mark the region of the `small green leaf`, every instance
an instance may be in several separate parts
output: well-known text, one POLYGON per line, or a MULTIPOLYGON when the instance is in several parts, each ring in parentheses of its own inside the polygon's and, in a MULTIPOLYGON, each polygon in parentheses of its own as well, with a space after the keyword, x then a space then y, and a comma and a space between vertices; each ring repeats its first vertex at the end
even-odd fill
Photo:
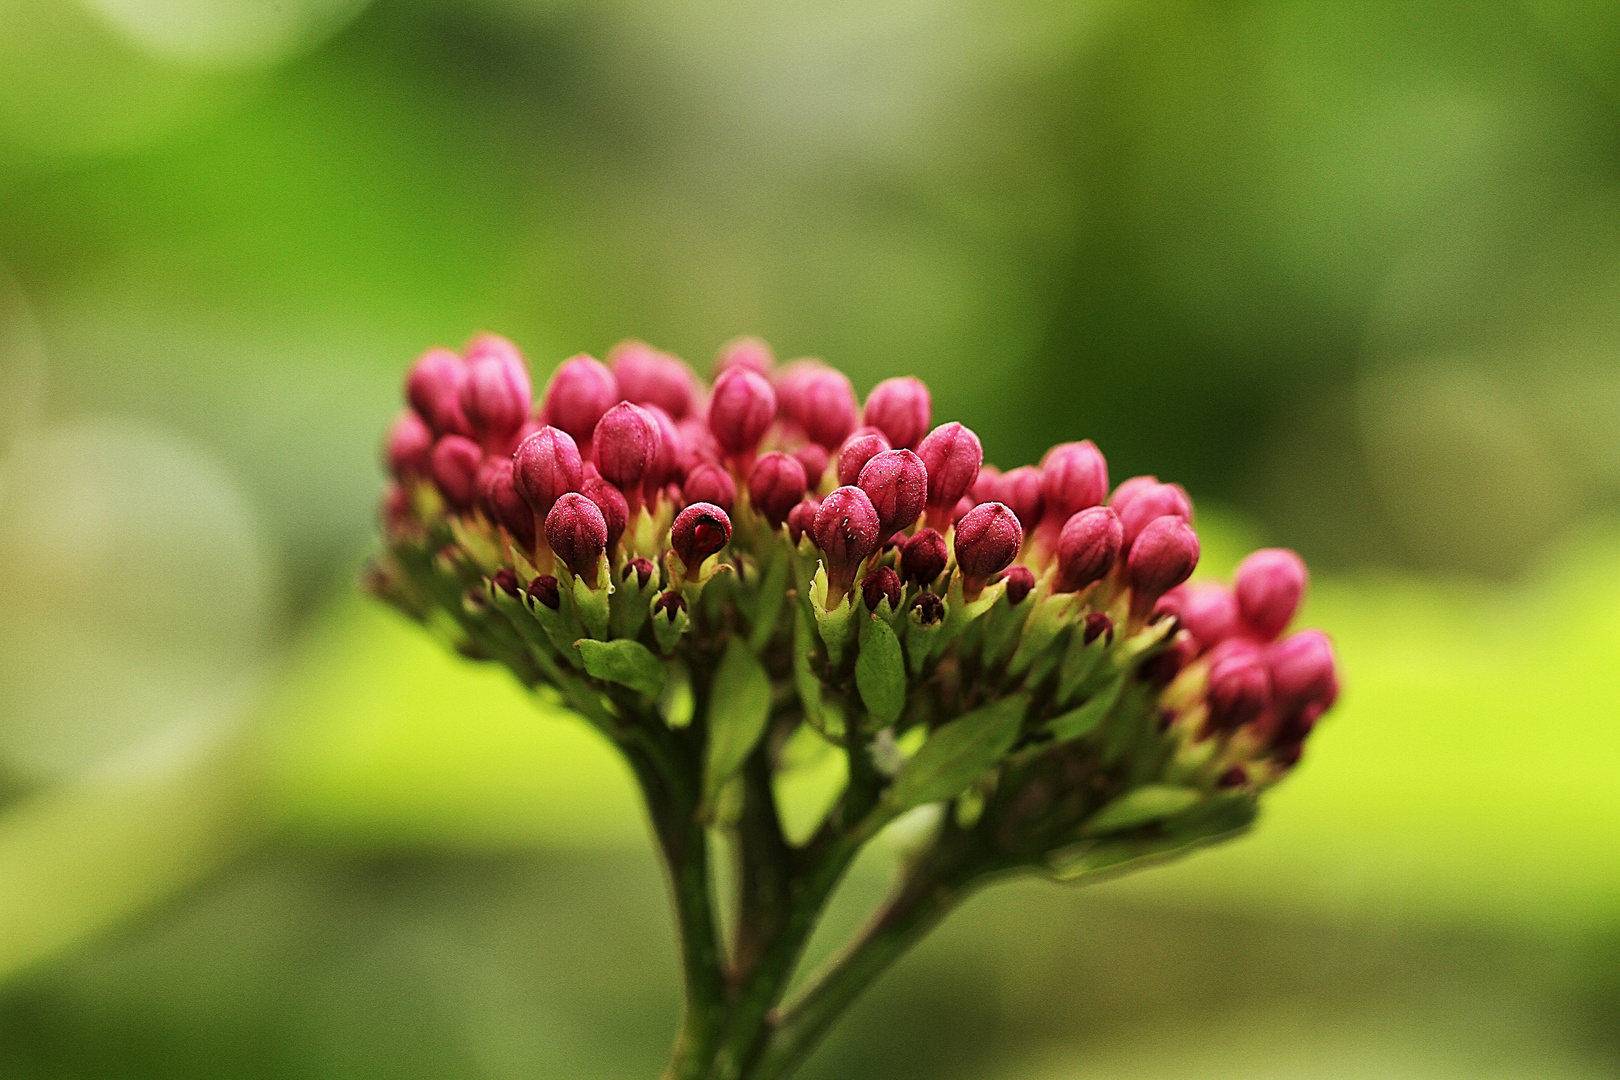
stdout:
POLYGON ((711 684, 707 717, 708 739, 704 783, 704 803, 711 811, 726 782, 738 772, 765 730, 771 702, 771 684, 767 673, 740 638, 731 638, 711 684))
POLYGON ((635 641, 619 640, 604 642, 586 638, 574 643, 581 654, 586 671, 594 677, 625 686, 649 697, 656 698, 661 694, 665 683, 664 667, 649 649, 635 641))
POLYGON ((598 586, 593 588, 586 584, 583 578, 568 574, 565 580, 571 583, 575 610, 591 637, 601 640, 608 638, 609 598, 611 590, 609 565, 605 554, 600 557, 597 576, 598 586))
POLYGON ((1074 698, 1097 669, 1099 662, 1108 650, 1108 635, 1104 634, 1087 643, 1082 629, 1072 634, 1060 667, 1058 688, 1055 697, 1060 704, 1066 704, 1074 698))
POLYGON ((907 689, 907 680, 904 660, 898 639, 889 624, 881 618, 870 618, 863 629, 855 670, 857 687, 862 700, 876 727, 886 727, 898 719, 905 704, 907 689))
MULTIPOLYGON (((672 653, 681 636, 688 630, 691 624, 690 616, 685 608, 676 610, 672 619, 668 614, 651 610, 650 616, 653 626, 654 636, 659 648, 666 656, 672 653)), ((649 608, 657 602, 657 595, 649 603, 649 608)))
POLYGON ((774 550, 768 567, 756 591, 756 599, 749 639, 749 647, 757 654, 764 650, 773 636, 786 595, 790 553, 783 547, 774 550))
POLYGON ((1049 721, 1047 726, 1056 741, 1066 741, 1078 738, 1091 732, 1104 720, 1118 700, 1125 681, 1125 676, 1122 672, 1083 704, 1049 721))
POLYGON ((1194 812, 1180 817, 1168 836, 1143 836, 1091 839, 1063 847, 1049 854, 1046 861, 1049 875, 1058 881, 1070 881, 1106 873, 1116 873, 1146 864, 1166 861, 1232 838, 1246 831, 1257 817, 1257 800, 1245 794, 1213 798, 1194 812))
POLYGON ((1106 805, 1089 819, 1082 828, 1083 834, 1096 835, 1129 829, 1171 817, 1189 810, 1204 800, 1202 793, 1190 788, 1167 785, 1144 785, 1126 793, 1106 805))
POLYGON ((890 809, 898 813, 926 803, 952 798, 996 764, 1015 742, 1029 699, 1020 693, 988 704, 944 725, 934 732, 902 769, 884 797, 890 809))

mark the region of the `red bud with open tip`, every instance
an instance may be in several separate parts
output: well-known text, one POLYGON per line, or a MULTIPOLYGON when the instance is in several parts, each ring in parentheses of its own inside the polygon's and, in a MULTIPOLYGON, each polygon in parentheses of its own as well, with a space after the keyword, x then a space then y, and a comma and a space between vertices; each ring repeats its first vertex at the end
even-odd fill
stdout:
POLYGON ((510 341, 497 335, 485 334, 474 339, 468 347, 464 378, 459 391, 461 409, 473 436, 492 452, 506 452, 511 448, 529 416, 532 405, 532 390, 528 371, 522 356, 510 341))
POLYGON ((953 510, 974 484, 983 461, 982 446, 976 434, 958 422, 950 422, 934 429, 922 441, 916 453, 926 468, 928 480, 927 508, 929 526, 942 529, 949 521, 953 510))
POLYGON ((461 358, 448 349, 434 348, 423 354, 412 367, 407 377, 406 396, 411 406, 436 435, 452 434, 469 435, 470 430, 461 409, 460 391, 467 372, 461 358))
POLYGON ((857 486, 867 494, 878 514, 880 534, 887 537, 912 526, 921 515, 928 496, 928 473, 921 459, 909 449, 888 450, 873 456, 860 471, 857 486))
POLYGON ((928 431, 931 420, 931 397, 926 385, 914 377, 899 377, 881 381, 869 394, 864 410, 863 423, 881 430, 894 448, 916 449, 928 431))
POLYGON ((695 503, 683 509, 676 517, 671 529, 671 546, 682 562, 688 575, 696 574, 703 561, 723 548, 730 540, 732 529, 730 518, 719 506, 709 503, 695 503))
POLYGON ((815 543, 824 555, 829 583, 828 605, 834 605, 848 592, 860 563, 879 550, 884 535, 880 530, 878 515, 866 493, 857 487, 844 486, 836 489, 823 500, 817 512, 813 534, 815 543))
POLYGON ((563 363, 556 371, 545 396, 544 416, 548 423, 566 432, 578 443, 586 443, 590 439, 600 419, 621 397, 616 379, 606 366, 588 355, 580 354, 563 363))
POLYGON ((1071 515, 1059 534, 1057 548, 1058 570, 1055 588, 1057 592, 1074 592, 1100 581, 1110 573, 1123 547, 1123 531, 1117 516, 1110 507, 1093 506, 1071 515))
POLYGON ((558 500, 544 520, 544 533, 551 550, 567 567, 571 573, 584 579, 588 585, 595 586, 600 559, 606 549, 608 533, 607 523, 601 510, 592 500, 579 493, 566 493, 558 500))
POLYGON ((747 368, 734 367, 722 374, 716 383, 709 405, 709 427, 716 441, 725 452, 733 455, 748 453, 755 448, 776 416, 777 404, 775 391, 763 376, 747 368))
POLYGON ((890 443, 882 433, 874 429, 859 429, 849 436, 839 450, 837 471, 839 484, 844 487, 857 484, 861 469, 876 455, 891 449, 890 443))
POLYGON ((937 530, 925 528, 918 531, 905 541, 901 548, 900 567, 905 580, 926 587, 939 578, 947 566, 949 553, 945 539, 937 530))
POLYGON ((622 580, 628 584, 634 576, 638 588, 644 589, 656 571, 654 564, 648 559, 640 557, 627 560, 622 573, 622 580))
POLYGON ((543 521, 562 494, 579 491, 584 474, 580 452, 573 438, 560 428, 547 426, 525 439, 514 453, 514 486, 543 521))
POLYGON ((692 374, 683 362, 640 341, 630 340, 617 345, 608 353, 607 362, 615 377, 623 400, 640 405, 657 405, 673 419, 682 419, 691 412, 696 396, 692 374))
POLYGON ((599 508, 607 528, 606 549, 610 552, 615 550, 628 524, 629 504, 625 495, 614 485, 598 477, 585 480, 581 487, 581 493, 599 508))
POLYGON ((955 526, 954 547, 958 565, 963 574, 964 594, 970 599, 977 595, 989 578, 1011 565, 1017 555, 1023 539, 1023 531, 1017 517, 1009 507, 999 502, 989 502, 974 507, 955 526))
POLYGON ((729 472, 717 464, 701 463, 694 467, 688 474, 682 488, 683 500, 689 504, 703 502, 714 503, 730 514, 735 504, 736 485, 729 472))
POLYGON ((793 456, 777 451, 762 455, 756 462, 749 474, 748 485, 750 500, 755 511, 761 514, 775 527, 784 524, 789 513, 805 494, 807 487, 805 471, 801 463, 793 456))
POLYGON ((1127 558, 1127 575, 1132 594, 1132 616, 1146 616, 1160 596, 1188 578, 1196 567, 1200 553, 1198 538, 1192 528, 1178 516, 1162 516, 1150 522, 1137 537, 1127 558))
POLYGON ((435 484, 447 503, 455 510, 465 510, 474 506, 478 493, 478 478, 483 459, 483 452, 477 443, 462 435, 443 435, 435 444, 431 460, 432 471, 435 484))
POLYGON ((395 478, 402 481, 429 477, 431 473, 431 462, 434 440, 433 432, 415 411, 404 411, 396 418, 389 432, 386 447, 388 468, 395 478))
POLYGON ((1306 589, 1308 574, 1303 560, 1290 549, 1272 548, 1255 551, 1239 565, 1234 578, 1237 607, 1245 624, 1262 641, 1274 640, 1287 626, 1296 612, 1306 589))

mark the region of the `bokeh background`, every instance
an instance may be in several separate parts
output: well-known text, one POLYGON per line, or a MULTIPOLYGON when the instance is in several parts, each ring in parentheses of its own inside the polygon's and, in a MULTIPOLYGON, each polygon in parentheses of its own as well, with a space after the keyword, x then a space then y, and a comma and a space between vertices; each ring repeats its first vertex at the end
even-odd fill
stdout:
MULTIPOLYGON (((809 1078, 1154 1079, 1620 1077, 1620 5, 1577 1, 1185 3, 921 0, 0 0, 0 1076, 27 1078, 647 1078, 657 1073, 677 1015, 676 973, 661 884, 625 774, 580 724, 535 708, 502 675, 455 661, 355 589, 381 481, 376 448, 406 365, 424 347, 492 328, 517 340, 540 378, 567 355, 638 335, 706 367, 719 341, 745 331, 845 367, 860 390, 899 372, 928 378, 939 415, 969 422, 1004 468, 1063 438, 1096 438, 1119 476, 1149 471, 1193 489, 1213 573, 1259 542, 1296 545, 1317 571, 1307 618, 1334 634, 1349 674, 1344 701, 1250 839, 1161 870, 1083 891, 1030 880, 982 894, 877 986, 805 1071, 809 1078)), ((881 850, 856 871, 816 950, 824 953, 884 888, 881 850)))

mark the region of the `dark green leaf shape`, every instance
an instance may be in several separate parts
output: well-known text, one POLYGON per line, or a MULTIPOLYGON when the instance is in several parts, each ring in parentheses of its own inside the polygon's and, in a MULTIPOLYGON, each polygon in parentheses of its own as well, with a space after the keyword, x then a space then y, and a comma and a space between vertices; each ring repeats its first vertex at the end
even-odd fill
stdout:
POLYGON ((1027 696, 1018 694, 988 704, 942 726, 932 734, 915 755, 903 767, 884 797, 890 812, 900 813, 920 805, 954 797, 998 762, 1013 745, 1029 703, 1027 696))
POLYGON ((765 730, 771 702, 771 685, 768 675, 742 639, 732 637, 716 671, 710 690, 707 718, 708 738, 704 780, 704 804, 711 809, 728 780, 738 772, 765 730))
POLYGON ((598 641, 586 638, 575 643, 575 647, 580 651, 586 671, 594 677, 625 686, 651 698, 657 698, 665 687, 665 672, 663 666, 649 649, 637 642, 628 640, 598 641))
POLYGON ((899 641, 890 625, 881 618, 871 618, 863 629, 855 670, 858 691, 875 727, 886 727, 899 718, 905 704, 907 689, 906 668, 899 641))
POLYGON ((1057 741, 1067 741, 1081 737, 1096 729, 1107 716, 1118 700, 1125 681, 1125 676, 1122 672, 1083 704, 1058 716, 1048 723, 1048 729, 1057 741))
POLYGON ((1133 789, 1109 803, 1087 820, 1082 829, 1083 834, 1096 835, 1125 830, 1168 818, 1186 812, 1204 801, 1204 795, 1199 791, 1186 787, 1158 784, 1150 784, 1133 789))
POLYGON ((1246 795, 1229 795, 1216 798, 1172 821, 1167 834, 1086 840, 1051 853, 1046 862, 1047 873, 1056 880, 1068 881, 1105 875, 1111 876, 1154 863, 1168 861, 1202 848, 1231 839, 1247 831, 1259 813, 1256 799, 1246 795))

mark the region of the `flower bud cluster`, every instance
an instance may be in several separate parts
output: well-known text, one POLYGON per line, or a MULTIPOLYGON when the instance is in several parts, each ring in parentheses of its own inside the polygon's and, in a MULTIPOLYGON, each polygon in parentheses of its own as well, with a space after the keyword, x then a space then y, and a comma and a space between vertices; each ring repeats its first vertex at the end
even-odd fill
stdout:
MULTIPOLYGON (((1272 548, 1249 556, 1230 585, 1190 580, 1201 555, 1191 500, 1181 486, 1139 476, 1110 489, 1107 459, 1090 440, 1060 444, 1035 465, 1002 472, 985 464, 979 436, 957 421, 935 425, 928 387, 909 376, 879 382, 862 404, 842 373, 810 359, 779 366, 763 342, 743 338, 722 347, 710 387, 677 358, 638 341, 614 347, 605 364, 583 354, 562 362, 536 403, 522 358, 506 339, 483 335, 464 352, 430 349, 408 373, 405 411, 387 435, 386 550, 370 580, 380 593, 447 636, 463 653, 500 660, 531 684, 598 686, 623 713, 662 723, 649 701, 625 695, 640 682, 588 661, 582 642, 630 642, 704 694, 718 656, 743 639, 790 702, 773 723, 810 726, 831 742, 852 746, 881 732, 930 734, 990 707, 1017 713, 998 749, 945 794, 956 830, 974 830, 1011 865, 1112 858, 1122 843, 1139 853, 1176 849, 1246 825, 1259 791, 1288 772, 1339 689, 1331 643, 1318 631, 1287 632, 1306 589, 1306 568, 1294 553, 1272 548)), ((790 730, 759 744, 780 748, 790 730)))

